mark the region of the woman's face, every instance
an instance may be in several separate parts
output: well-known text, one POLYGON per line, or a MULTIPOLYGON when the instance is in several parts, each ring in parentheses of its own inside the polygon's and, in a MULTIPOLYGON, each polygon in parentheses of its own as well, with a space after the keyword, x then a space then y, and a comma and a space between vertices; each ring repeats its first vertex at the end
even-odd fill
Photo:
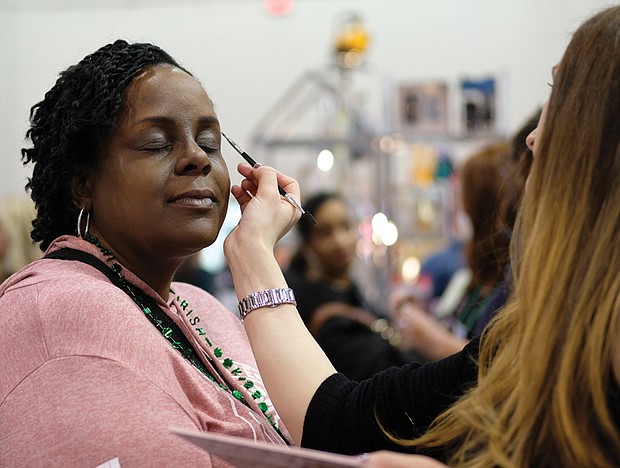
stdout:
MULTIPOLYGON (((538 147, 537 141, 540 141, 540 138, 537 138, 537 135, 541 135, 543 130, 547 112, 548 104, 548 99, 544 105, 539 119, 537 127, 526 137, 526 143, 528 147, 532 152, 533 155, 536 156, 537 152, 536 148, 538 147)), ((552 70, 552 78, 555 78, 556 72, 559 65, 555 65, 552 70)))
POLYGON ((531 150, 533 155, 537 156, 538 141, 541 140, 536 136, 541 135, 544 127, 548 105, 548 99, 544 105, 536 128, 526 137, 526 143, 527 147, 531 150))
POLYGON ((99 166, 85 185, 91 213, 91 232, 111 248, 120 260, 140 275, 140 270, 157 264, 180 262, 182 258, 213 243, 217 236, 226 214, 229 194, 229 174, 220 150, 221 139, 219 123, 210 99, 198 81, 180 69, 165 64, 146 68, 126 89, 117 129, 111 135, 101 156, 99 166))
POLYGON ((357 236, 349 214, 348 208, 342 200, 336 199, 330 199, 324 203, 313 213, 318 222, 317 226, 313 230, 306 244, 318 261, 324 273, 335 276, 347 272, 355 257, 355 248, 357 240, 357 236))

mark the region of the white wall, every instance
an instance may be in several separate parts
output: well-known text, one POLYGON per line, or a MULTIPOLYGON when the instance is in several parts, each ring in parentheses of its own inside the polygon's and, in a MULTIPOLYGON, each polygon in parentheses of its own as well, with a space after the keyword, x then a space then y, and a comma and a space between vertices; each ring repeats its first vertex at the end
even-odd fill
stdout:
MULTIPOLYGON (((0 143, 0 195, 22 191, 27 171, 21 166, 20 151, 27 126, 28 111, 54 83, 58 72, 104 44, 117 38, 153 42, 164 48, 202 80, 215 103, 223 128, 243 146, 248 147, 251 133, 258 121, 297 77, 307 70, 321 68, 327 63, 336 21, 347 11, 358 11, 373 36, 366 67, 359 74, 390 80, 441 79, 453 80, 458 76, 489 72, 502 74, 508 83, 501 123, 506 130, 513 130, 538 105, 546 99, 551 66, 560 58, 572 31, 583 19, 611 2, 599 0, 297 0, 294 12, 287 17, 270 17, 264 12, 261 0, 238 0, 168 1, 171 6, 126 0, 18 0, 0 0, 0 7, 0 143)), ((369 103, 381 100, 381 89, 371 87, 367 90, 369 103)), ((232 169, 238 158, 226 148, 226 156, 232 169)), ((370 106, 370 112, 380 112, 380 106, 370 106)))

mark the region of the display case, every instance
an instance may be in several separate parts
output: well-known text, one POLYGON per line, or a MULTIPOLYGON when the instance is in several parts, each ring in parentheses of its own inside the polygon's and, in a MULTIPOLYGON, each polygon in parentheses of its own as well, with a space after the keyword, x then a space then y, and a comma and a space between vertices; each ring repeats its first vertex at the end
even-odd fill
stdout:
POLYGON ((415 86, 411 84, 384 83, 383 124, 378 126, 361 104, 365 99, 352 87, 351 70, 328 69, 311 71, 301 76, 259 122, 252 134, 252 150, 260 160, 298 178, 302 191, 302 197, 320 190, 331 190, 343 193, 352 205, 359 223, 359 260, 356 273, 364 287, 368 299, 378 305, 385 304, 388 291, 397 284, 416 282, 416 270, 427 255, 443 247, 463 226, 458 179, 454 176, 465 159, 483 146, 504 136, 493 127, 477 128, 458 123, 458 119, 452 119, 453 125, 449 125, 448 87, 438 83, 415 86), (373 231, 370 220, 380 212, 397 232, 398 236, 393 242, 382 241, 373 231), (406 101, 412 106, 413 95, 420 109, 409 109, 408 121, 404 122, 402 103, 406 101), (319 153, 330 155, 332 166, 321 171, 319 153))

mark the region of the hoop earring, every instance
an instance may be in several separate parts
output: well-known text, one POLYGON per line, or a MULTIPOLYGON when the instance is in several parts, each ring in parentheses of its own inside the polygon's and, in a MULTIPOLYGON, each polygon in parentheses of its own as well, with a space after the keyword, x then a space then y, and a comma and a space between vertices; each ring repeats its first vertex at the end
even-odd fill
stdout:
POLYGON ((79 213, 77 221, 77 234, 78 238, 82 239, 86 239, 89 235, 90 212, 83 207, 82 207, 79 213), (85 211, 86 215, 84 232, 82 235, 82 217, 85 211))

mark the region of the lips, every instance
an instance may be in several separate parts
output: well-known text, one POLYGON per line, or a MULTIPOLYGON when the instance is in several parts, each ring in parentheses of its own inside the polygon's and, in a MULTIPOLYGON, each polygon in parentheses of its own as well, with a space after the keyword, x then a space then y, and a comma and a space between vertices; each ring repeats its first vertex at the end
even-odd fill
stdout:
POLYGON ((351 261, 354 256, 354 252, 349 249, 342 249, 335 252, 334 251, 333 258, 337 261, 338 261, 342 263, 347 263, 351 262, 351 261))
POLYGON ((170 203, 182 205, 202 207, 210 207, 217 204, 217 199, 211 190, 191 190, 175 196, 170 199, 170 203))

